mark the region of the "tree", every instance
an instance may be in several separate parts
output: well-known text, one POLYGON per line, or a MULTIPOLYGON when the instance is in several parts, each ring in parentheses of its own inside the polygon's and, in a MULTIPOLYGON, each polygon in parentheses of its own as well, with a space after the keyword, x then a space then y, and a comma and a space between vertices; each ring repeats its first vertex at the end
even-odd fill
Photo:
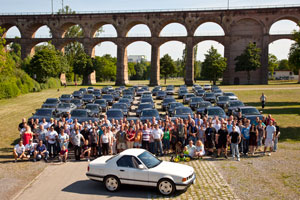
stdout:
POLYGON ((272 54, 269 54, 268 57, 268 70, 273 78, 274 70, 278 68, 278 61, 276 56, 272 54))
MULTIPOLYGON (((294 70, 292 71, 297 71, 298 69, 298 74, 300 77, 300 31, 294 31, 293 34, 293 39, 296 41, 291 46, 288 59, 289 61, 289 66, 294 70)), ((300 23, 297 25, 300 26, 300 23)), ((299 82, 300 84, 300 81, 299 82)))
POLYGON ((88 77, 95 69, 95 68, 93 65, 92 59, 85 53, 83 52, 78 54, 77 54, 75 58, 74 59, 73 69, 75 74, 82 75, 83 77, 82 85, 87 85, 89 84, 88 77))
POLYGON ((163 75, 163 76, 165 80, 165 85, 166 83, 166 79, 174 74, 176 74, 176 68, 174 62, 171 57, 167 54, 163 56, 160 60, 160 74, 163 75))
POLYGON ((260 48, 257 48, 255 43, 252 43, 250 42, 241 55, 236 57, 235 59, 236 63, 235 70, 236 72, 241 71, 246 71, 247 73, 248 84, 249 82, 250 84, 250 71, 254 71, 261 67, 260 56, 260 52, 261 52, 260 48))
POLYGON ((117 59, 108 54, 105 55, 101 57, 97 56, 96 57, 92 59, 94 68, 96 71, 96 80, 98 81, 111 80, 115 80, 116 78, 116 67, 117 59))
POLYGON ((226 58, 222 57, 212 45, 211 47, 205 55, 205 59, 203 63, 202 62, 202 67, 201 76, 214 82, 212 83, 215 85, 217 80, 222 77, 223 73, 227 67, 226 58))
POLYGON ((128 62, 128 73, 129 79, 134 76, 136 75, 135 67, 134 66, 135 64, 131 62, 128 62))
POLYGON ((45 45, 38 51, 35 54, 32 58, 26 72, 32 77, 36 79, 37 81, 41 83, 45 83, 49 77, 58 77, 63 70, 66 66, 62 66, 62 60, 60 52, 57 51, 54 46, 49 43, 47 44, 49 45, 45 45))
POLYGON ((290 70, 289 61, 287 59, 283 59, 279 61, 278 68, 280 70, 290 70))

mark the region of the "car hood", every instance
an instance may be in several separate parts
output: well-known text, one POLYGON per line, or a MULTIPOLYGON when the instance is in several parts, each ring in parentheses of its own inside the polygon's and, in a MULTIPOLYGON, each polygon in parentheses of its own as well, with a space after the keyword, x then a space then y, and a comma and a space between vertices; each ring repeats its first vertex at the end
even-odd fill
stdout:
POLYGON ((56 108, 58 104, 52 104, 44 103, 42 106, 42 108, 56 108))
POLYGON ((187 119, 189 115, 175 115, 174 117, 178 118, 187 119))
POLYGON ((156 171, 160 173, 165 174, 176 176, 187 177, 194 173, 194 169, 192 167, 182 164, 170 162, 164 161, 162 161, 162 163, 155 167, 150 170, 152 171, 156 171))
POLYGON ((56 111, 59 112, 70 112, 71 110, 71 108, 57 108, 56 111))

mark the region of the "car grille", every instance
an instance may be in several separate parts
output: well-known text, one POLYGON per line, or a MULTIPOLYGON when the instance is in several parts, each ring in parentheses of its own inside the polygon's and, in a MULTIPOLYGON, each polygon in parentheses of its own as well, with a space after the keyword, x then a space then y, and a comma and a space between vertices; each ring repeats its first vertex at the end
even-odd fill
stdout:
POLYGON ((187 177, 187 180, 190 180, 193 176, 195 174, 192 173, 191 175, 187 177))

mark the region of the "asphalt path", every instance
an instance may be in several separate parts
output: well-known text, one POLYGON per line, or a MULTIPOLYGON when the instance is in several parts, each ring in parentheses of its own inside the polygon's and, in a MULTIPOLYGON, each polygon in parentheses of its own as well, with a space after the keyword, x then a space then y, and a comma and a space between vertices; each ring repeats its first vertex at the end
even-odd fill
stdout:
POLYGON ((113 193, 107 191, 102 183, 89 180, 85 175, 87 169, 88 161, 74 162, 73 161, 65 163, 49 163, 49 166, 30 184, 14 199, 22 200, 25 199, 35 200, 48 199, 58 199, 56 200, 65 199, 80 200, 85 199, 106 199, 108 198, 112 200, 116 199, 148 199, 157 194, 156 188, 145 187, 135 186, 128 186, 122 185, 120 191, 113 193))

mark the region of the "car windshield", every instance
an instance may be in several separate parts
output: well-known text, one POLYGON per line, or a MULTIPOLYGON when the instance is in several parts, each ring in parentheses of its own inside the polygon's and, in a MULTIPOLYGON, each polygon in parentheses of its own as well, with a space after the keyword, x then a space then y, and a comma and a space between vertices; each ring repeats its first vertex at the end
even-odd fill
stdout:
POLYGON ((71 96, 67 94, 63 95, 62 94, 61 98, 70 98, 71 96))
POLYGON ((102 99, 98 100, 96 100, 95 103, 100 104, 105 104, 106 102, 106 100, 102 99))
POLYGON ((146 102, 150 103, 153 103, 153 100, 150 98, 143 98, 142 100, 141 98, 141 103, 148 103, 146 102))
POLYGON ((63 104, 59 104, 58 107, 59 108, 70 108, 72 106, 70 104, 64 103, 63 104))
POLYGON ((174 99, 165 99, 164 98, 163 103, 168 103, 177 101, 174 99))
POLYGON ((159 90, 158 95, 166 95, 165 91, 160 91, 159 90))
POLYGON ((73 99, 72 101, 71 99, 71 103, 77 104, 81 103, 81 100, 77 99, 73 99))
POLYGON ((241 110, 242 114, 245 115, 258 115, 261 113, 255 108, 244 108, 242 109, 241 110))
POLYGON ((195 98, 191 98, 191 102, 200 102, 204 100, 200 97, 193 97, 195 98))
POLYGON ((232 93, 226 93, 223 95, 228 96, 236 96, 232 93))
POLYGON ((212 116, 219 115, 220 116, 221 115, 225 115, 225 112, 221 109, 208 109, 207 112, 208 115, 212 116))
POLYGON ((110 118, 119 117, 123 117, 122 111, 118 110, 111 110, 107 111, 107 117, 110 118))
POLYGON ((47 99, 45 103, 49 104, 53 104, 58 102, 58 100, 56 99, 47 99))
POLYGON ((88 116, 87 111, 83 110, 74 110, 71 112, 71 116, 74 118, 79 117, 87 117, 88 116))
POLYGON ((83 92, 79 91, 74 91, 73 94, 81 94, 83 92))
POLYGON ((35 115, 40 116, 49 116, 49 117, 52 115, 52 111, 50 110, 46 110, 40 109, 36 111, 35 115))
POLYGON ((208 97, 214 97, 214 94, 212 93, 206 93, 205 96, 208 97))
POLYGON ((209 102, 201 102, 199 103, 198 104, 198 108, 205 108, 213 105, 209 102))
POLYGON ((93 95, 84 95, 83 98, 93 98, 93 95))
POLYGON ((127 109, 127 108, 126 104, 113 104, 112 108, 119 109, 127 109))
POLYGON ((93 110, 99 110, 99 109, 98 105, 86 105, 86 109, 93 110))
POLYGON ((222 93, 222 91, 220 90, 214 90, 215 93, 222 93))
POLYGON ((123 95, 123 98, 130 99, 132 99, 132 96, 130 95, 123 95))
POLYGON ((177 110, 175 111, 176 115, 186 115, 191 114, 192 116, 193 113, 191 109, 187 107, 180 107, 175 109, 177 110))
POLYGON ((233 102, 229 102, 229 107, 235 107, 244 106, 244 104, 240 101, 235 101, 233 102))
POLYGON ((103 95, 102 98, 105 99, 113 99, 113 96, 111 95, 103 95))
POLYGON ((194 97, 196 95, 192 94, 188 94, 187 93, 186 98, 194 97))
POLYGON ((182 106, 184 105, 181 103, 175 103, 173 104, 174 103, 170 104, 170 107, 171 109, 182 106))
POLYGON ((147 103, 145 104, 140 104, 138 108, 139 109, 141 110, 147 108, 152 108, 152 105, 147 103))
POLYGON ((219 99, 217 100, 222 101, 229 101, 229 97, 227 96, 221 96, 217 98, 219 99))
POLYGON ((158 159, 150 153, 147 151, 146 151, 142 153, 137 157, 144 163, 144 166, 145 164, 147 168, 153 168, 159 165, 162 161, 158 159))
POLYGON ((123 99, 125 98, 119 100, 120 103, 130 103, 129 99, 125 99, 127 98, 123 99))
POLYGON ((205 93, 205 91, 203 90, 198 90, 197 93, 205 93))
POLYGON ((154 117, 152 116, 156 117, 160 115, 159 114, 157 110, 143 110, 141 114, 141 116, 146 117, 154 117))

